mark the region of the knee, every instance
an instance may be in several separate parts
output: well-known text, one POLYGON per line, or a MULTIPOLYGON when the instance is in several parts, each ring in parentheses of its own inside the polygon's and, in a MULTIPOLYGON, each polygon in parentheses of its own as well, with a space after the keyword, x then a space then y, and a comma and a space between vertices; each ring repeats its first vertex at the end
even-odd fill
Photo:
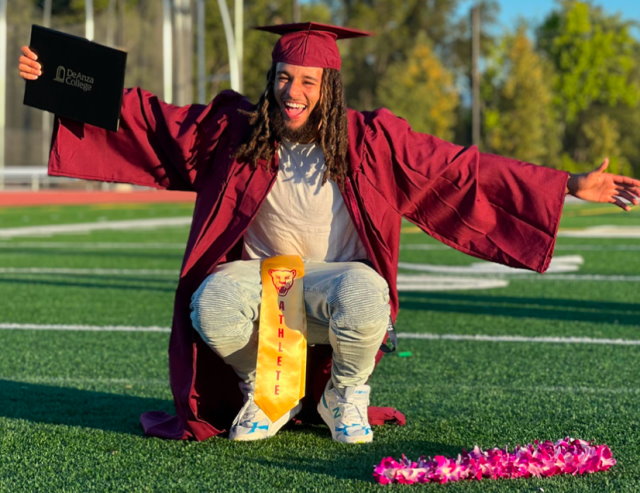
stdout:
POLYGON ((382 326, 386 328, 390 314, 388 286, 385 280, 372 269, 353 269, 345 272, 339 276, 327 300, 328 301, 332 322, 339 327, 349 327, 356 330, 360 327, 382 326))
POLYGON ((209 345, 214 345, 232 339, 239 342, 248 340, 251 335, 254 316, 254 310, 246 295, 236 281, 223 274, 212 274, 205 280, 192 296, 190 306, 192 324, 194 328, 209 345))

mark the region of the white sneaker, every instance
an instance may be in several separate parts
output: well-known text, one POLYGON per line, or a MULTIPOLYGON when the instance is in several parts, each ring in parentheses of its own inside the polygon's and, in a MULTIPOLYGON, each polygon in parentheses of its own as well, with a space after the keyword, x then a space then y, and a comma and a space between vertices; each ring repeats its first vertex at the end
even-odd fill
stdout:
POLYGON ((255 404, 253 390, 250 386, 241 383, 241 388, 246 399, 245 403, 232 423, 229 434, 229 439, 239 441, 248 441, 265 439, 273 436, 300 411, 302 405, 300 403, 273 423, 264 412, 255 404))
POLYGON ((369 385, 361 385, 353 387, 346 387, 342 393, 334 388, 330 379, 327 385, 317 408, 320 415, 331 431, 333 440, 344 443, 370 443, 373 439, 373 433, 368 421, 367 409, 368 409, 370 389, 369 385))

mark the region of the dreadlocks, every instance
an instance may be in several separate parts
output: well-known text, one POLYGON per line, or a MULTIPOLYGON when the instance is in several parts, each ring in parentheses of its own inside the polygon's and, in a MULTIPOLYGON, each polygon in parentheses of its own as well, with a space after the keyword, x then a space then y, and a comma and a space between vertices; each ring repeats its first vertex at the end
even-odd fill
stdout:
MULTIPOLYGON (((315 135, 325 157, 326 167, 323 179, 323 184, 329 177, 341 186, 344 181, 348 169, 347 150, 348 140, 346 110, 342 81, 338 70, 324 68, 322 77, 320 102, 310 116, 309 121, 317 125, 315 135)), ((266 88, 253 112, 246 112, 251 126, 251 130, 248 138, 239 148, 235 155, 236 159, 247 162, 255 167, 261 158, 268 162, 272 159, 275 152, 275 143, 281 140, 282 136, 274 120, 280 110, 275 100, 273 91, 274 87, 276 69, 273 65, 267 75, 267 83, 266 88)))

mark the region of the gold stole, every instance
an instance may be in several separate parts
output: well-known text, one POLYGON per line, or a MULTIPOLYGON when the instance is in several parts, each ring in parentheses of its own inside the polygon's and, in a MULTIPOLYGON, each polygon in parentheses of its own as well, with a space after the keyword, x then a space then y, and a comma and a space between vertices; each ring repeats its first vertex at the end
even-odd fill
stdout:
POLYGON ((262 294, 259 327, 258 355, 256 371, 255 402, 272 421, 277 420, 296 405, 305 393, 305 380, 307 347, 303 284, 304 266, 302 259, 296 255, 285 255, 268 258, 262 261, 261 268, 262 294))

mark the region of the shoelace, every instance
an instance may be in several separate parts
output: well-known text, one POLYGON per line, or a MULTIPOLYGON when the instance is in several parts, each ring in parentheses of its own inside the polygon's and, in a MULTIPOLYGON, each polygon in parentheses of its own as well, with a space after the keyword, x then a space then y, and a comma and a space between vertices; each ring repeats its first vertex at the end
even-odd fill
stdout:
POLYGON ((349 401, 338 392, 336 392, 338 395, 338 404, 342 406, 343 412, 343 422, 347 424, 361 424, 365 422, 363 411, 363 407, 366 413, 366 405, 365 399, 352 395, 349 401))
POLYGON ((243 425, 246 423, 251 422, 254 418, 259 409, 254 403, 253 398, 253 394, 248 394, 247 400, 243 406, 238 414, 238 416, 233 424, 236 425, 243 425))

